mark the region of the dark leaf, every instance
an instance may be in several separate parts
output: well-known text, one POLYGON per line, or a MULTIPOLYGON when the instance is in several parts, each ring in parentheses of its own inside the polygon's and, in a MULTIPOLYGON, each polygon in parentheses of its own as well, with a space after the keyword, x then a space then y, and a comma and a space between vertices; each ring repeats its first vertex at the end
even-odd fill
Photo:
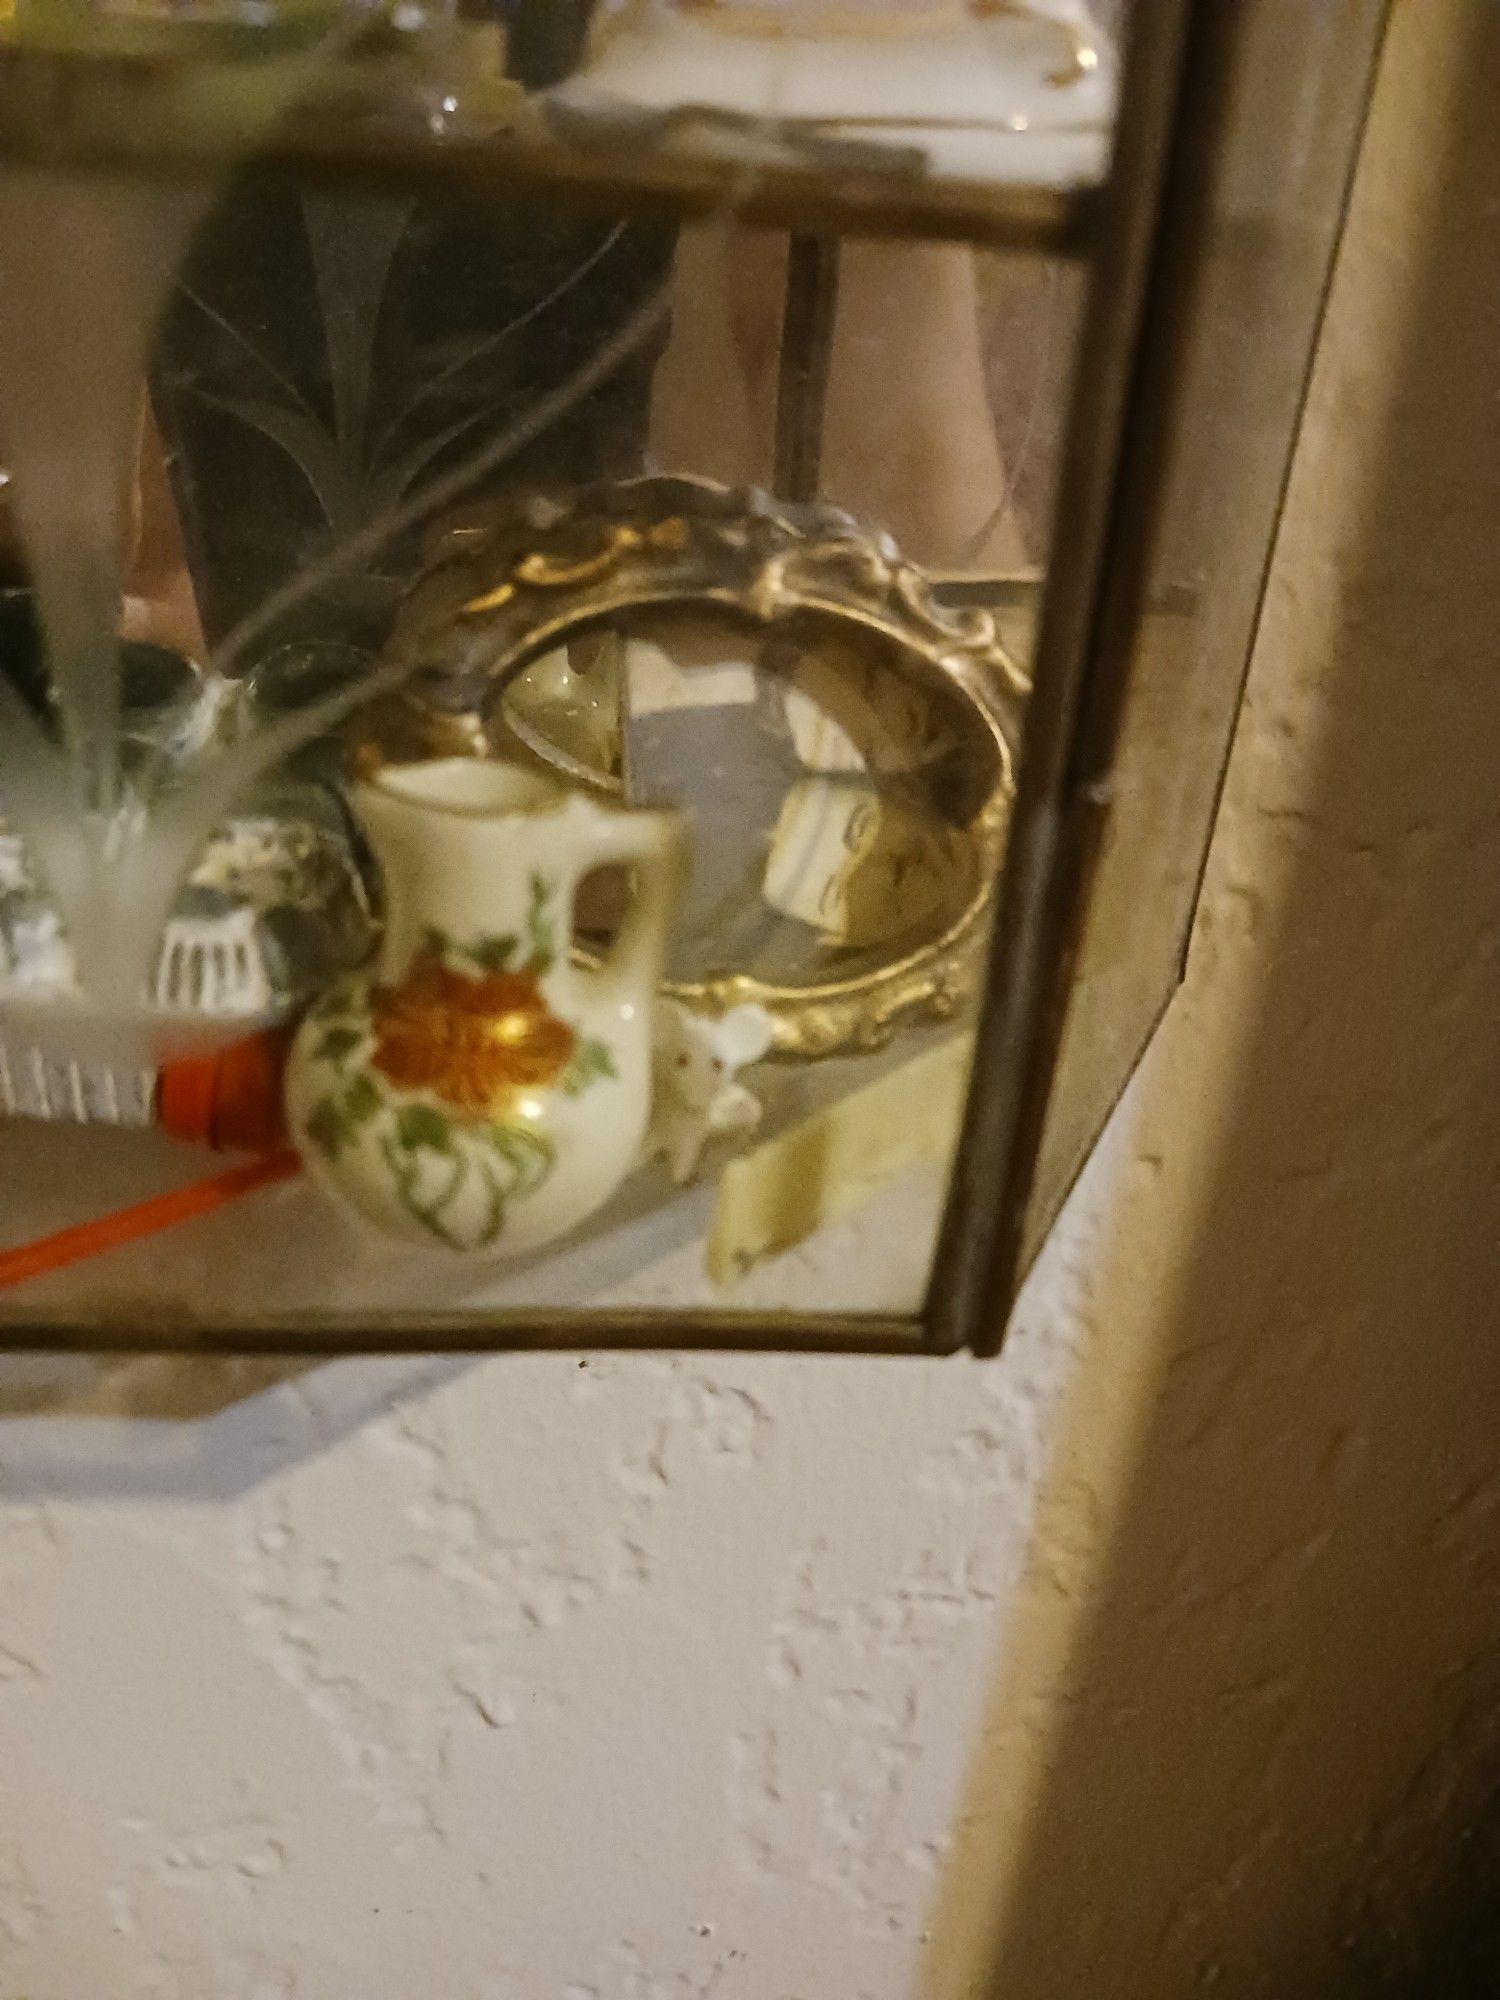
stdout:
POLYGON ((336 985, 309 1010, 309 1018, 316 1021, 337 1022, 347 1015, 349 1007, 349 995, 343 987, 336 985))
POLYGON ((348 1084, 343 1101, 344 1116, 351 1127, 361 1126, 378 1113, 383 1103, 382 1094, 369 1076, 359 1075, 348 1084))
POLYGON ((411 1152, 425 1147, 445 1154, 452 1151, 452 1134, 450 1121, 444 1113, 430 1106, 413 1105, 401 1110, 397 1122, 397 1137, 401 1146, 411 1152))
POLYGON ((531 1192, 546 1180, 555 1162, 554 1148, 544 1136, 524 1127, 495 1124, 487 1127, 487 1135, 494 1150, 507 1164, 514 1176, 512 1194, 521 1195, 531 1192))
POLYGON ((477 966, 486 972, 497 973, 508 970, 518 949, 518 939, 513 935, 483 936, 470 948, 469 955, 477 966))
POLYGON ((547 879, 537 872, 530 876, 530 900, 527 917, 528 969, 539 975, 548 971, 556 962, 557 955, 551 924, 547 915, 547 907, 552 891, 547 879))
POLYGON ((315 1051, 315 1059, 338 1063, 359 1047, 363 1038, 359 1030, 350 1026, 335 1026, 328 1029, 321 1038, 315 1051))

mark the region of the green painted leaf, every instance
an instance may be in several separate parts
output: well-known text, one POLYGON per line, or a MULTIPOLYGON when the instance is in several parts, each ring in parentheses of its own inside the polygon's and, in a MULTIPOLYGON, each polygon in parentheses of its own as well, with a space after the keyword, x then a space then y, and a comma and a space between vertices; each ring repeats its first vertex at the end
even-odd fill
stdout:
POLYGON ((447 958, 451 948, 449 939, 446 933, 438 927, 427 927, 423 933, 423 951, 441 958, 447 958))
POLYGON ((474 1231, 475 1248, 490 1248, 498 1241, 503 1232, 506 1220, 508 1193, 500 1184, 495 1175, 481 1164, 476 1163, 486 1199, 486 1212, 474 1231))
POLYGON ((337 1063, 341 1062, 359 1046, 362 1040, 361 1032, 352 1026, 338 1025, 329 1028, 322 1036, 314 1052, 315 1059, 337 1063))
POLYGON ((530 877, 530 899, 526 926, 528 949, 527 969, 537 974, 545 974, 555 964, 557 956, 552 926, 547 914, 547 906, 552 894, 552 885, 539 873, 534 872, 530 877))
POLYGON ((349 1016, 351 996, 345 988, 336 985, 320 998, 309 1011, 309 1019, 319 1022, 337 1022, 349 1016))
POLYGON ((343 1100, 343 1113, 350 1126, 357 1127, 367 1122, 381 1110, 383 1102, 382 1094, 371 1078, 365 1075, 356 1075, 347 1086, 343 1100))
POLYGON ((567 1096, 578 1097, 595 1082, 605 1078, 614 1079, 619 1076, 612 1050, 604 1041, 591 1038, 580 1043, 563 1077, 561 1086, 567 1096))
POLYGON ((555 1164, 555 1153, 551 1142, 543 1135, 524 1127, 495 1124, 485 1127, 485 1135, 496 1154, 508 1165, 513 1177, 512 1195, 519 1196, 532 1192, 548 1178, 555 1164))
POLYGON ((397 1121, 397 1138, 403 1148, 412 1151, 425 1147, 444 1153, 452 1151, 452 1130, 450 1121, 444 1113, 430 1106, 414 1105, 401 1109, 397 1121))
POLYGON ((500 973, 509 969, 517 952, 519 941, 515 935, 506 935, 481 937, 469 949, 469 956, 481 970, 491 973, 500 973))
POLYGON ((331 1159, 336 1159, 350 1135, 342 1111, 332 1098, 323 1098, 315 1105, 306 1122, 307 1137, 331 1159))

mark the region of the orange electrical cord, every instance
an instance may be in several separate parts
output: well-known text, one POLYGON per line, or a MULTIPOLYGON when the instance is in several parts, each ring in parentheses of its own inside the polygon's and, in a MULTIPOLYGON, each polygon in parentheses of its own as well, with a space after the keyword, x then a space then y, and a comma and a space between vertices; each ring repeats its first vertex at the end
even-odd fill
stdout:
POLYGON ((253 1159, 223 1173, 0 1253, 0 1290, 8 1289, 209 1213, 263 1187, 294 1177, 303 1167, 297 1152, 285 1149, 253 1159))

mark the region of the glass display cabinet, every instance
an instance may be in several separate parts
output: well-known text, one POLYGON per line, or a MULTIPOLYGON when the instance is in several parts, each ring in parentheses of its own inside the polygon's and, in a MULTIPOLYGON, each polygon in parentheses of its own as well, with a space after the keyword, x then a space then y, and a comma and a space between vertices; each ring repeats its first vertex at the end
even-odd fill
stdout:
POLYGON ((14 0, 0 32, 0 1347, 308 1355, 616 1345, 993 1353, 1016 1289, 1179 981, 1383 23, 1382 0, 1100 0, 14 0))

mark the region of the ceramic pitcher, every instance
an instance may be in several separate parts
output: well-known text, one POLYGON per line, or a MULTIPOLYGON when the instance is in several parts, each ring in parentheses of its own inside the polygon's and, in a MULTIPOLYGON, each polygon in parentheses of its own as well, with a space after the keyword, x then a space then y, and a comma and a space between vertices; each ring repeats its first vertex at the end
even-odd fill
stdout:
POLYGON ((609 1199, 640 1154, 650 1109, 652 1017, 683 861, 676 817, 614 808, 518 767, 467 758, 387 769, 356 791, 355 802, 383 875, 388 919, 374 971, 342 981, 321 999, 299 1031, 287 1074, 290 1126, 312 1173, 333 1196, 388 1236, 474 1255, 512 1256, 534 1251, 575 1228, 609 1199), (632 902, 607 961, 596 969, 571 958, 574 892, 589 873, 612 865, 631 870, 632 902))

